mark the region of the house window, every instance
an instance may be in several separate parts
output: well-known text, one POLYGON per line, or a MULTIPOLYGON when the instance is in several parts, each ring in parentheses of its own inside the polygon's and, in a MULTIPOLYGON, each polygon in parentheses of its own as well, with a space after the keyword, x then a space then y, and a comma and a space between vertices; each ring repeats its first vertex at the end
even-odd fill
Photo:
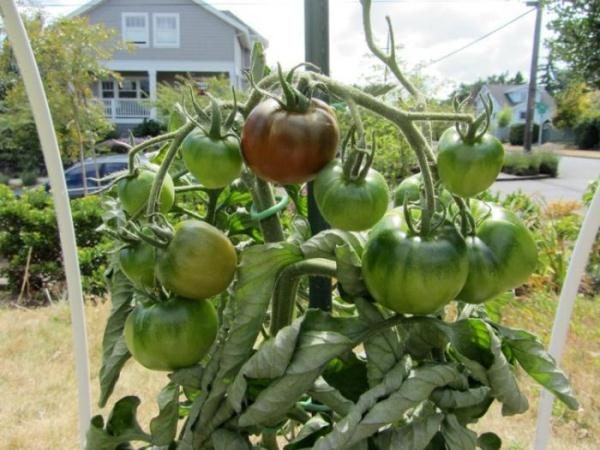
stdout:
POLYGON ((149 32, 148 13, 123 13, 122 18, 122 27, 123 41, 144 47, 149 45, 149 32))
POLYGON ((180 43, 179 14, 155 13, 157 14, 153 14, 154 28, 154 47, 179 47, 180 43))
POLYGON ((521 111, 519 115, 519 117, 521 120, 525 120, 527 115, 526 111, 521 111))
POLYGON ((113 81, 102 81, 101 84, 101 97, 107 99, 111 99, 115 97, 115 82, 113 81))

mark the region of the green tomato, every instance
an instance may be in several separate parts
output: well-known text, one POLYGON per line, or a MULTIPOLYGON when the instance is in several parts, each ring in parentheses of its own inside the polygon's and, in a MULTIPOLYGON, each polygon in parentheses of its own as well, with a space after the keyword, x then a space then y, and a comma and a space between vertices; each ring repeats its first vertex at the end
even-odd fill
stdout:
POLYGON ((214 139, 206 135, 201 130, 195 130, 186 137, 182 144, 181 150, 184 162, 186 167, 195 178, 204 186, 210 189, 224 188, 234 180, 240 176, 242 168, 242 160, 239 143, 234 137, 228 137, 224 139, 214 139))
POLYGON ((451 192, 463 197, 471 197, 485 190, 494 183, 502 167, 504 159, 504 150, 500 141, 492 135, 486 133, 479 139, 473 142, 464 142, 456 129, 452 127, 445 131, 440 138, 438 149, 437 164, 439 177, 444 186, 451 192))
POLYGON ((137 287, 151 289, 155 287, 155 278, 154 271, 156 260, 156 249, 151 245, 143 241, 138 243, 125 246, 119 252, 119 264, 123 272, 130 281, 137 287))
POLYGON ((138 304, 126 319, 124 331, 126 345, 135 360, 148 369, 156 370, 171 371, 191 366, 199 362, 208 352, 216 337, 218 326, 218 321, 216 311, 210 302, 202 300, 191 300, 175 297, 165 302, 148 305, 138 304))
MULTIPOLYGON (((420 201, 423 182, 422 175, 419 173, 406 178, 398 185, 393 194, 394 200, 394 206, 399 207, 404 205, 404 200, 406 197, 408 202, 416 202, 420 201)), ((448 191, 441 189, 438 193, 438 198, 444 205, 448 205, 454 203, 451 195, 448 191)))
POLYGON ((390 309, 403 314, 430 314, 456 298, 464 284, 468 273, 467 249, 464 240, 452 225, 443 225, 429 236, 425 237, 412 234, 406 226, 402 208, 396 208, 386 214, 382 220, 374 227, 369 236, 362 259, 362 273, 368 289, 377 302, 390 309))
POLYGON ((176 224, 174 235, 167 248, 158 252, 156 271, 157 277, 164 287, 176 295, 192 299, 201 299, 208 298, 220 293, 227 288, 233 279, 237 264, 237 255, 234 247, 226 236, 219 230, 208 223, 197 220, 187 220, 176 224))
MULTIPOLYGON (((117 194, 123 209, 128 215, 133 216, 146 206, 152 186, 156 177, 158 167, 154 165, 148 165, 138 168, 137 175, 131 178, 124 178, 117 183, 117 194)), ((164 214, 170 211, 174 203, 175 197, 175 191, 173 182, 171 177, 167 174, 160 192, 158 201, 159 207, 159 211, 164 214)))
POLYGON ((516 287, 526 281, 537 265, 537 251, 535 243, 530 233, 520 220, 510 211, 494 205, 471 200, 471 209, 476 220, 480 222, 477 227, 476 234, 466 238, 469 267, 469 274, 465 284, 457 298, 463 301, 471 303, 481 303, 494 297, 508 289, 516 287))
POLYGON ((314 182, 314 194, 317 205, 320 211, 329 224, 336 228, 349 231, 357 231, 369 229, 382 218, 389 204, 389 190, 383 175, 371 168, 364 179, 355 181, 347 179, 343 172, 342 165, 337 161, 332 161, 318 175, 314 182))

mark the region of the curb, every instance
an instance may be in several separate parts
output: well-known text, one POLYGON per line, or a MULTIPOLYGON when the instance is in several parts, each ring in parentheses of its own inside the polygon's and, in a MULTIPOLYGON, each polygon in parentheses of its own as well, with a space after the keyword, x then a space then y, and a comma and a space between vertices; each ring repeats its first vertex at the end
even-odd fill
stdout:
POLYGON ((496 182, 508 182, 512 181, 533 180, 538 180, 552 178, 557 178, 547 174, 543 174, 541 175, 534 175, 518 176, 502 178, 498 178, 497 177, 496 182))

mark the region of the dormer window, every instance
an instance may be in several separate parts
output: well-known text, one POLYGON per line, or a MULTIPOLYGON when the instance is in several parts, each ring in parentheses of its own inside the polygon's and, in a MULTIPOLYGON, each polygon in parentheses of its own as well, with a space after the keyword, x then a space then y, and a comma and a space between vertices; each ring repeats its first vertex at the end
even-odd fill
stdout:
POLYGON ((511 102, 511 103, 515 104, 520 103, 524 101, 524 92, 520 91, 514 91, 506 94, 511 102))
POLYGON ((169 13, 153 13, 154 37, 154 47, 179 47, 180 41, 179 14, 169 13))
POLYGON ((122 13, 122 31, 123 41, 127 43, 131 43, 141 47, 147 47, 149 44, 149 22, 147 13, 122 13))

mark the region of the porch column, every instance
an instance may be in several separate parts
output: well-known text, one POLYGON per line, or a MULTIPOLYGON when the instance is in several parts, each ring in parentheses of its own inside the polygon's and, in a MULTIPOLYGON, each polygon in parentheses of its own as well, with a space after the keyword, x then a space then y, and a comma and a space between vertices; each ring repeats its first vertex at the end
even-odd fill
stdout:
MULTIPOLYGON (((157 99, 157 70, 149 70, 148 73, 149 78, 150 100, 154 103, 157 99)), ((150 111, 150 115, 151 119, 157 119, 157 109, 153 106, 150 111)))

